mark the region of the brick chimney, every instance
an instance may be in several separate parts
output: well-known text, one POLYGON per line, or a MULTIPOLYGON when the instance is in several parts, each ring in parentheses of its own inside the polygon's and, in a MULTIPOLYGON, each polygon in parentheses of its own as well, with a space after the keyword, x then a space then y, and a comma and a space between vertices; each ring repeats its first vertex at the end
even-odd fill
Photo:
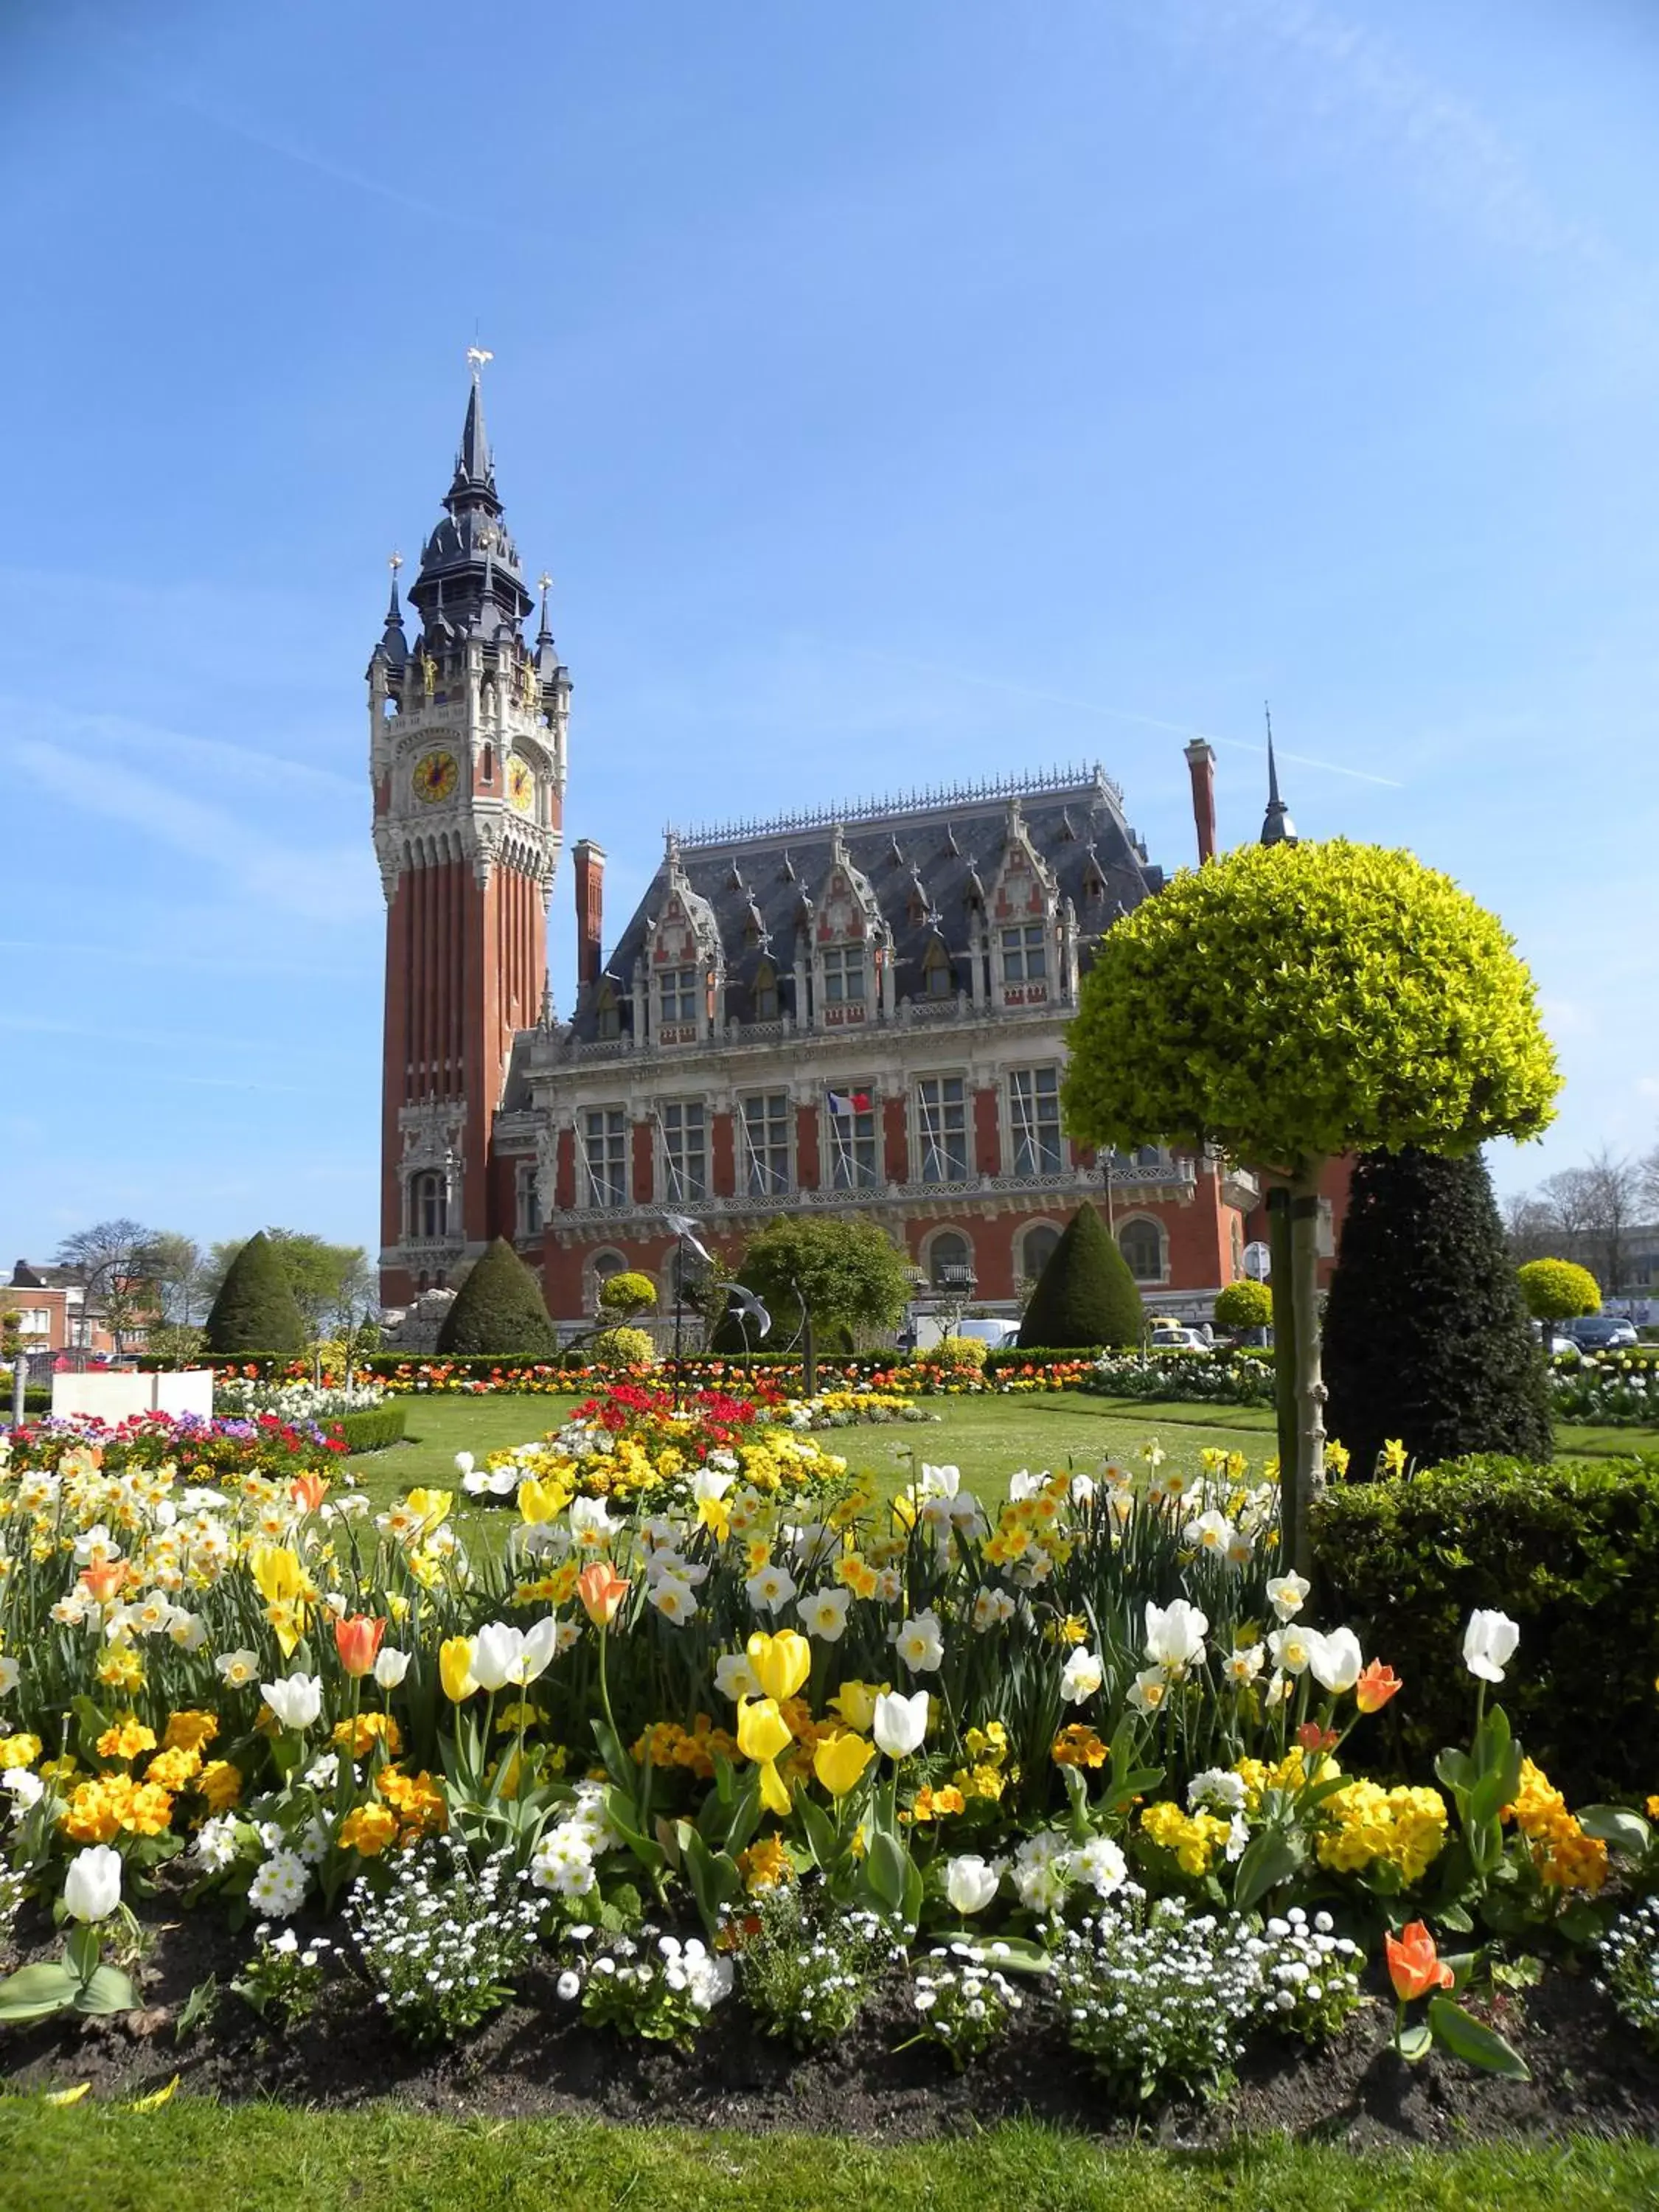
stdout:
POLYGON ((1194 738, 1185 748, 1190 775, 1199 860, 1201 865, 1214 857, 1216 848, 1216 823, 1214 787, 1214 751, 1210 743, 1201 738, 1194 738))
POLYGON ((597 985, 602 969, 603 888, 605 854, 593 841, 583 839, 575 845, 573 854, 574 892, 578 938, 578 982, 584 989, 597 985))

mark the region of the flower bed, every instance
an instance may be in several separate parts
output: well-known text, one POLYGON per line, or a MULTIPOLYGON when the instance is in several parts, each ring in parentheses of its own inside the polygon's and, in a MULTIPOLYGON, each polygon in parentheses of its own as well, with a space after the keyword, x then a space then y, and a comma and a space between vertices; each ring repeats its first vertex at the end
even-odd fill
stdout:
MULTIPOLYGON (((468 2036, 515 1990, 609 2034, 688 2044, 736 1993, 760 2030, 806 2048, 848 2033, 879 1990, 901 1990, 915 2036, 965 2065, 1034 2019, 1065 2039, 1117 2105, 1225 2087, 1251 2045, 1341 2036, 1387 1930, 1402 2056, 1427 2046, 1513 2070, 1496 2030, 1507 1935, 1529 1949, 1593 1943, 1607 1930, 1609 1873, 1644 1888, 1659 1855, 1639 1814, 1571 1812, 1488 1700, 1516 1660, 1515 1624, 1488 1608, 1425 1663, 1478 1686, 1471 1740, 1391 1787, 1348 1763, 1346 1738, 1402 1686, 1348 1627, 1307 1623, 1308 1584, 1279 1567, 1276 1488, 1224 1451, 1177 1468, 1158 1449, 1088 1477, 1019 1473, 994 1514, 938 1467, 888 1509, 834 1456, 750 1398, 706 1393, 688 1407, 636 1388, 612 1392, 505 1470, 520 1523, 504 1550, 471 1556, 448 1492, 416 1491, 381 1513, 291 1460, 235 1461, 211 1487, 149 1437, 26 1444, 0 1486, 7 1571, 0 1581, 0 1788, 12 1805, 0 1920, 58 1897, 79 1934, 0 1990, 0 2021, 125 2009, 138 2000, 122 1912, 134 1902, 256 1917, 236 1987, 274 2022, 302 2021, 326 1986, 368 2004, 416 2045, 468 2036), (1459 1948, 1443 1972, 1425 1920, 1459 1948)), ((1653 1947, 1632 1920, 1618 1967, 1631 1985, 1653 1947)))
POLYGON ((276 1480, 331 1465, 349 1449, 337 1424, 331 1429, 312 1422, 288 1422, 273 1414, 207 1420, 157 1413, 135 1416, 113 1426, 89 1416, 49 1419, 0 1435, 0 1481, 29 1474, 92 1465, 115 1474, 141 1468, 195 1482, 228 1481, 246 1476, 276 1480))
POLYGON ((1659 1362, 1651 1352, 1625 1352, 1566 1358, 1551 1364, 1552 1401, 1558 1418, 1605 1425, 1659 1427, 1659 1362))
POLYGON ((214 1380, 214 1414, 227 1418, 271 1415, 286 1424, 317 1425, 382 1405, 387 1394, 379 1381, 329 1382, 319 1386, 308 1381, 277 1382, 246 1379, 221 1373, 214 1380))

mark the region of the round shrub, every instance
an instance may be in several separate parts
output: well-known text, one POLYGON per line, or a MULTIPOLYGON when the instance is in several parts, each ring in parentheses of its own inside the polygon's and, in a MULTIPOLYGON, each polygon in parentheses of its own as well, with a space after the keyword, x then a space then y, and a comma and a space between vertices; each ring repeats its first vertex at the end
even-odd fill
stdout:
POLYGON ((1268 1328, 1272 1321, 1272 1295, 1266 1284, 1248 1279, 1229 1284, 1218 1293, 1215 1302, 1213 1317, 1216 1325, 1231 1333, 1268 1328))
POLYGON ((981 1340, 955 1335, 945 1335, 936 1345, 921 1356, 924 1359, 942 1364, 967 1364, 978 1369, 983 1369, 990 1347, 981 1340))
POLYGON ((1548 1323, 1599 1312, 1601 1302, 1600 1286, 1589 1270, 1574 1262, 1553 1258, 1542 1258, 1525 1263, 1516 1271, 1528 1310, 1534 1318, 1548 1323))
POLYGON ((602 1314, 624 1318, 650 1310, 657 1304, 657 1291, 651 1278, 641 1271, 627 1270, 611 1276, 602 1284, 598 1302, 602 1314))
POLYGON ((649 1332, 620 1324, 599 1333, 591 1341, 592 1356, 597 1360, 615 1367, 648 1366, 655 1363, 655 1345, 649 1332))

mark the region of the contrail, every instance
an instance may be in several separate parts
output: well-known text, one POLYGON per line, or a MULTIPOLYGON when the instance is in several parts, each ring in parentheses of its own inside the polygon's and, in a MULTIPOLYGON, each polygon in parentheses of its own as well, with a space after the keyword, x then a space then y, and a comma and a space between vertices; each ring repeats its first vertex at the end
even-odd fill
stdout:
MULTIPOLYGON (((1049 692, 950 666, 939 665, 856 645, 848 649, 866 657, 933 676, 948 678, 973 686, 1165 731, 1188 738, 1202 738, 1211 743, 1265 756, 1266 744, 1232 738, 1196 729, 1193 726, 1049 692)), ((1278 758, 1389 789, 1402 789, 1406 787, 1396 780, 1274 747, 1278 758)))

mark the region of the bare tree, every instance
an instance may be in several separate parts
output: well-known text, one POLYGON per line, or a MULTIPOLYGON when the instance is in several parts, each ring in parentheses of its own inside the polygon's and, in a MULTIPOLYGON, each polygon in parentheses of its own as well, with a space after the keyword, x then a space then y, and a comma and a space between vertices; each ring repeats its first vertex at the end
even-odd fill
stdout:
POLYGON ((1512 1259, 1517 1267, 1536 1258, 1565 1256, 1559 1249, 1564 1240, 1557 1229, 1550 1205, 1534 1191, 1515 1193, 1503 1202, 1503 1216, 1506 1237, 1512 1259))
POLYGON ((1601 1280, 1605 1295, 1617 1295, 1625 1286, 1628 1267, 1628 1244, 1631 1232, 1639 1223, 1643 1190, 1642 1165, 1627 1156, 1616 1156, 1605 1146, 1590 1156, 1583 1175, 1589 1246, 1595 1256, 1590 1264, 1601 1280))
POLYGON ((83 1287, 85 1317, 102 1319, 118 1352, 125 1349, 125 1338, 143 1328, 159 1310, 159 1296, 155 1279, 155 1233, 131 1219, 120 1218, 100 1223, 65 1238, 58 1250, 58 1264, 73 1273, 83 1287))
POLYGON ((1547 1212, 1550 1229, 1558 1246, 1554 1256, 1579 1257, 1579 1247, 1590 1231, 1593 1208, 1588 1171, 1579 1168, 1564 1170, 1543 1180, 1536 1196, 1547 1212))

